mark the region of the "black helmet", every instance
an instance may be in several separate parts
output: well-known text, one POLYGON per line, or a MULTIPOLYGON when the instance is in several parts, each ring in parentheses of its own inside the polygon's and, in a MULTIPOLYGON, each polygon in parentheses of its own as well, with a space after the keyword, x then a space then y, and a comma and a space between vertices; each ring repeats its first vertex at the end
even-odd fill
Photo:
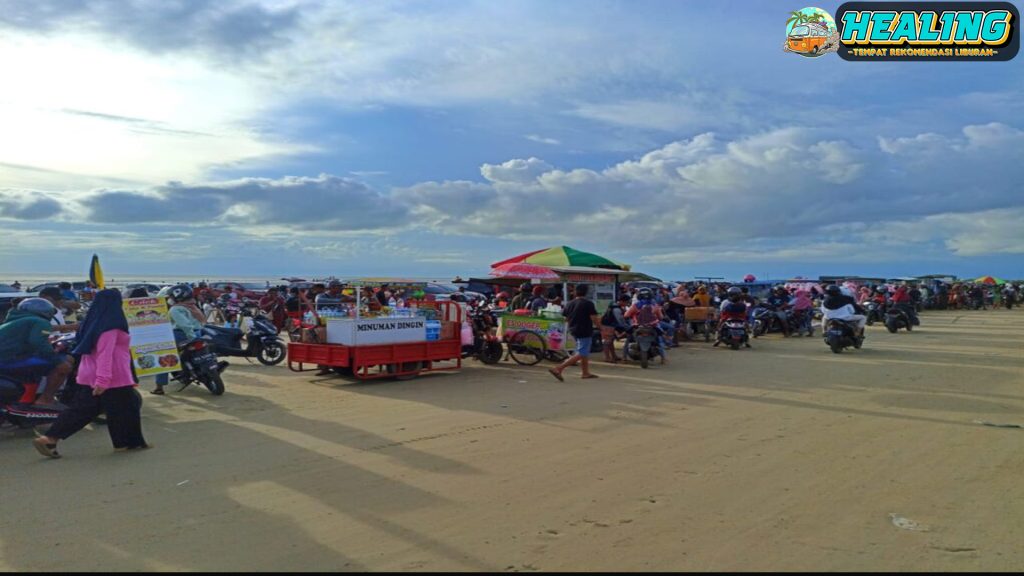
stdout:
POLYGON ((734 286, 730 287, 727 291, 728 296, 732 297, 733 296, 739 296, 742 294, 742 290, 738 287, 734 286))
POLYGON ((825 290, 826 294, 833 296, 837 296, 841 295, 841 288, 837 285, 833 284, 826 287, 825 290))
POLYGON ((39 316, 48 321, 51 321, 57 313, 57 308, 48 300, 43 298, 35 297, 23 300, 18 304, 17 309, 26 312, 39 316))
POLYGON ((193 298, 193 291, 188 285, 180 284, 171 288, 168 293, 169 298, 176 302, 181 302, 193 298))
POLYGON ((644 287, 639 289, 637 295, 639 299, 644 300, 648 300, 653 298, 653 294, 650 288, 644 287))

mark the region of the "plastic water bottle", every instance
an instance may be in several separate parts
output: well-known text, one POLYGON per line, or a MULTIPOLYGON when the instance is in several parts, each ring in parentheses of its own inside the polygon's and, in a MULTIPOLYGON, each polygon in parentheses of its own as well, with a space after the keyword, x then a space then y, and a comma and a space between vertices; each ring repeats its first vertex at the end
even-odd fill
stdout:
POLYGON ((314 316, 313 312, 308 310, 304 315, 303 318, 304 323, 308 325, 308 324, 312 324, 314 320, 314 316))

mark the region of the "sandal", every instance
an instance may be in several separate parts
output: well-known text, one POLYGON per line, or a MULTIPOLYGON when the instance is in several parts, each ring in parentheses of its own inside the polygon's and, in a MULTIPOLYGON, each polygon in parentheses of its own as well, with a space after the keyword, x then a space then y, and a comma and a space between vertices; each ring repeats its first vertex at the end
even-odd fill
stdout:
POLYGON ((46 437, 41 436, 33 440, 33 444, 36 449, 41 454, 50 458, 61 458, 60 454, 56 451, 57 444, 48 442, 46 437))
POLYGON ((582 379, 590 379, 597 378, 599 377, 595 374, 588 374, 590 375, 581 376, 582 379))
POLYGON ((150 391, 151 394, 158 395, 165 395, 165 393, 162 387, 150 391))
POLYGON ((564 377, 554 369, 549 369, 548 371, 557 379, 562 382, 564 382, 564 377))

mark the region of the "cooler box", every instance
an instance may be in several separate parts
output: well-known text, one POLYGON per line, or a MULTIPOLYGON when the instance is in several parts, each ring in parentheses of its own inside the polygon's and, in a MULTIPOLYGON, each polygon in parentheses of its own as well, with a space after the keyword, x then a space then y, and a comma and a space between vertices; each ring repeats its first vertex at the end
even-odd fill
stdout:
POLYGON ((685 321, 690 322, 702 322, 708 319, 714 319, 716 316, 716 309, 712 307, 687 307, 685 310, 685 321))

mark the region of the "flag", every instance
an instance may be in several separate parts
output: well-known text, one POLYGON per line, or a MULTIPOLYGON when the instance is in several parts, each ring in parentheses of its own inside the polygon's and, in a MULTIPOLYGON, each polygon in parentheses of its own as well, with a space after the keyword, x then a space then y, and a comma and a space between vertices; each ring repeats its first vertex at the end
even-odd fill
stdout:
POLYGON ((90 280, 98 291, 105 288, 103 273, 99 261, 98 257, 95 253, 92 257, 89 273, 90 280))

